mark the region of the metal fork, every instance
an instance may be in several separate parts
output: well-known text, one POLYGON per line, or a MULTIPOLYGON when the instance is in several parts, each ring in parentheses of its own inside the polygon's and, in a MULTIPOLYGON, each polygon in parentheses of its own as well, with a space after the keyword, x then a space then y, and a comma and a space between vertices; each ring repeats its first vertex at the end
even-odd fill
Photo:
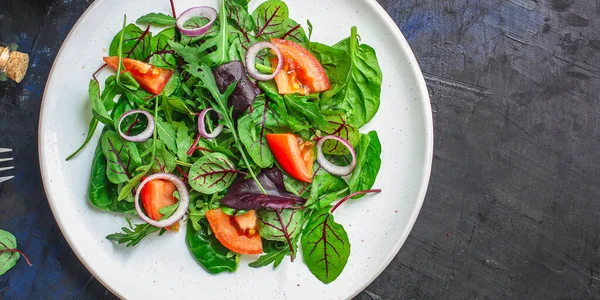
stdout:
MULTIPOLYGON (((4 177, 0 177, 0 183, 7 181, 15 177, 13 176, 2 176, 4 177)), ((12 149, 4 148, 0 148, 0 153, 7 153, 12 152, 12 149)), ((0 158, 0 163, 10 161, 11 161, 14 159, 11 157, 7 158, 0 158)), ((9 170, 14 168, 14 166, 9 166, 7 167, 0 167, 0 171, 4 171, 9 170)))

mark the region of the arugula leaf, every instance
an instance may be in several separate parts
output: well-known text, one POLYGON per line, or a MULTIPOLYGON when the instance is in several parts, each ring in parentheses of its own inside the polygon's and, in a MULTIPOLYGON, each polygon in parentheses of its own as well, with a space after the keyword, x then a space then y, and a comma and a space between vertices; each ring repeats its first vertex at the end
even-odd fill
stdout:
MULTIPOLYGON (((376 131, 372 131, 367 134, 361 134, 360 142, 356 148, 357 158, 357 165, 348 181, 348 184, 350 188, 350 192, 355 192, 365 190, 369 190, 373 185, 375 181, 381 165, 381 145, 376 131)), ((356 199, 365 195, 359 195, 353 198, 356 199)))
POLYGON ((209 234, 209 226, 205 218, 198 222, 199 230, 195 230, 191 220, 188 223, 186 233, 186 243, 190 251, 196 260, 208 273, 215 274, 227 271, 228 272, 233 272, 237 270, 239 262, 239 255, 236 255, 230 258, 228 255, 230 251, 219 242, 214 235, 209 234))
POLYGON ((97 119, 93 118, 92 119, 89 124, 87 136, 84 141, 81 146, 77 149, 70 155, 66 158, 66 161, 68 161, 74 157, 85 148, 86 145, 88 144, 97 128, 98 123, 99 123, 97 119))
MULTIPOLYGON (((123 36, 122 52, 124 57, 130 58, 142 61, 151 54, 151 42, 152 34, 149 30, 149 27, 145 30, 140 29, 136 24, 129 24, 122 30, 123 36)), ((115 36, 112 41, 109 48, 109 56, 116 56, 120 55, 118 50, 121 32, 120 30, 115 36)))
POLYGON ((304 206, 313 209, 319 209, 327 207, 337 199, 346 195, 349 193, 348 185, 343 178, 332 175, 320 168, 319 167, 313 179, 313 182, 310 189, 310 194, 304 206))
POLYGON ((102 150, 108 163, 107 165, 106 174, 111 183, 117 184, 125 182, 133 178, 133 172, 141 163, 141 159, 137 148, 133 142, 123 141, 118 133, 113 131, 107 131, 102 135, 101 140, 102 150))
POLYGON ((176 136, 177 136, 176 131, 173 125, 164 121, 163 119, 159 117, 155 120, 156 124, 156 130, 159 137, 164 143, 169 150, 174 153, 177 153, 177 149, 176 136))
POLYGON ((329 211, 331 207, 326 207, 312 214, 302 235, 301 240, 303 259, 312 274, 325 284, 329 283, 335 280, 342 272, 348 260, 350 253, 350 243, 347 234, 342 225, 335 222, 333 216, 329 211))
POLYGON ((299 118, 305 118, 309 123, 318 128, 327 125, 327 122, 317 103, 309 100, 309 96, 302 96, 295 94, 290 95, 285 95, 284 97, 286 106, 288 110, 288 113, 296 115, 299 118))
POLYGON ((166 15, 162 13, 149 13, 137 19, 136 23, 144 25, 149 24, 157 26, 175 26, 176 22, 175 18, 169 15, 166 15))
POLYGON ((295 256, 294 245, 292 241, 301 231, 304 220, 304 214, 302 210, 298 209, 263 210, 259 211, 258 217, 260 223, 259 232, 261 237, 265 239, 277 241, 285 241, 289 247, 289 253, 291 253, 291 260, 293 261, 295 256))
POLYGON ((128 218, 127 220, 131 228, 123 227, 121 228, 122 232, 111 234, 107 236, 106 235, 106 239, 116 242, 120 244, 126 243, 126 247, 131 247, 135 246, 141 242, 141 240, 153 233, 158 232, 162 228, 154 227, 147 223, 139 224, 133 226, 128 218))
POLYGON ((103 123, 107 125, 112 125, 112 120, 109 115, 101 99, 100 94, 100 88, 98 82, 92 79, 89 83, 89 95, 92 105, 92 111, 94 118, 103 123))
POLYGON ((32 264, 28 257, 21 250, 17 249, 17 244, 15 236, 7 231, 0 229, 0 275, 4 274, 13 267, 15 266, 21 254, 30 266, 32 266, 32 264))
POLYGON ((189 157, 186 152, 190 149, 193 144, 193 139, 189 135, 189 130, 185 122, 179 122, 177 130, 176 136, 177 156, 178 160, 186 163, 189 162, 189 157))
MULTIPOLYGON (((338 136, 346 140, 355 148, 360 139, 360 134, 357 129, 348 124, 344 113, 335 111, 331 114, 324 115, 327 123, 321 130, 324 134, 338 136)), ((350 152, 343 144, 336 140, 327 140, 323 145, 322 150, 324 154, 343 155, 347 154, 350 152)))
POLYGON ((274 241, 263 239, 263 251, 265 254, 261 256, 255 261, 249 264, 250 267, 256 268, 263 267, 268 265, 273 264, 273 268, 277 268, 284 258, 292 253, 296 254, 299 235, 298 235, 291 241, 294 246, 294 251, 290 253, 287 243, 283 243, 278 241, 274 241))
POLYGON ((234 165, 224 154, 218 153, 212 153, 205 155, 196 161, 190 169, 188 180, 188 182, 193 189, 204 194, 212 194, 220 192, 228 188, 240 172, 236 170, 234 165))
POLYGON ((371 120, 378 110, 380 103, 382 76, 375 51, 373 48, 365 44, 359 44, 356 26, 352 27, 351 36, 333 46, 335 48, 345 50, 349 53, 351 64, 350 70, 347 74, 343 88, 337 90, 336 94, 332 94, 335 90, 328 94, 323 95, 322 102, 326 102, 335 108, 340 108, 348 113, 348 120, 349 124, 356 128, 360 128, 371 120))

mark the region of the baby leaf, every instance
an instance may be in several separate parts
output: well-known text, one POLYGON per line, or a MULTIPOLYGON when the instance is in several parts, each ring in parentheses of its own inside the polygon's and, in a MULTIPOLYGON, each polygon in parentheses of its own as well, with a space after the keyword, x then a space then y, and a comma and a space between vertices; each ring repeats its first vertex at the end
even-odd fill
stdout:
POLYGON ((177 156, 178 160, 188 163, 189 159, 187 152, 192 145, 193 141, 189 134, 189 130, 185 122, 180 122, 178 126, 176 136, 177 152, 177 156))
POLYGON ((149 24, 157 26, 174 26, 176 22, 176 19, 169 15, 166 15, 162 13, 149 13, 137 19, 136 23, 139 24, 144 25, 149 24))
POLYGON ((305 205, 305 207, 320 209, 328 206, 336 200, 348 194, 349 190, 348 185, 345 180, 340 177, 332 175, 320 168, 319 168, 314 177, 310 190, 310 195, 305 205))
MULTIPOLYGON (((372 131, 367 134, 361 134, 360 142, 356 148, 357 156, 357 165, 348 181, 348 184, 350 188, 350 192, 354 192, 364 190, 369 190, 373 185, 375 181, 381 165, 381 145, 376 131, 372 131)), ((364 195, 360 195, 353 198, 359 198, 364 195)))
POLYGON ((162 229, 151 225, 146 223, 140 224, 133 226, 128 218, 128 222, 131 228, 122 227, 122 232, 111 234, 105 237, 107 239, 116 242, 120 244, 126 243, 126 247, 132 247, 137 245, 142 239, 155 232, 156 232, 162 229))
POLYGON ((108 162, 106 172, 108 178, 112 183, 117 184, 125 182, 133 178, 133 172, 141 163, 141 159, 137 148, 134 143, 122 140, 119 134, 113 131, 106 131, 102 136, 101 140, 102 150, 107 161, 108 162))
POLYGON ((217 240, 215 236, 209 233, 209 226, 206 221, 206 219, 203 219, 198 222, 199 230, 194 229, 194 226, 191 221, 188 222, 186 234, 186 243, 190 251, 198 263, 209 273, 214 274, 224 272, 233 272, 237 270, 238 265, 239 255, 236 255, 230 258, 228 255, 230 251, 226 248, 217 240))
POLYGON ((89 95, 92 105, 92 111, 94 118, 103 123, 107 125, 112 125, 112 120, 109 115, 104 104, 101 99, 100 94, 100 88, 98 82, 92 79, 89 84, 89 95))
MULTIPOLYGON (((144 30, 140 29, 136 24, 128 24, 123 30, 123 42, 122 47, 123 57, 131 58, 142 61, 151 53, 151 42, 152 34, 149 30, 149 26, 144 30)), ((120 42, 121 30, 115 36, 110 45, 109 52, 109 56, 118 56, 119 40, 120 42)))
POLYGON ((188 180, 189 183, 192 188, 197 191, 204 194, 212 194, 223 191, 229 187, 240 172, 236 170, 234 165, 224 154, 218 153, 210 153, 197 160, 190 169, 188 180))
POLYGON ((300 232, 302 228, 302 224, 304 220, 304 215, 302 210, 296 209, 282 209, 280 210, 259 210, 259 216, 260 227, 259 232, 261 237, 265 239, 277 241, 284 241, 288 244, 291 255, 291 260, 293 261, 295 256, 294 245, 292 241, 300 232))
POLYGON ((17 249, 17 245, 16 238, 10 233, 6 231, 0 229, 0 275, 2 275, 15 266, 21 254, 23 256, 31 267, 32 265, 29 259, 22 251, 17 249))
POLYGON ((350 243, 347 234, 342 225, 335 222, 333 215, 329 212, 330 206, 313 213, 310 218, 301 238, 301 242, 303 257, 304 261, 313 275, 326 284, 335 280, 342 272, 348 260, 350 253, 350 243))
POLYGON ((156 122, 156 129, 159 137, 164 143, 167 149, 174 153, 178 152, 177 151, 176 136, 176 131, 173 125, 164 121, 160 117, 155 120, 156 122))
MULTIPOLYGON (((327 125, 321 128, 322 132, 327 135, 336 135, 346 140, 354 147, 358 144, 360 137, 358 130, 347 123, 345 114, 340 112, 336 112, 326 116, 327 125)), ((342 155, 349 153, 349 150, 337 140, 327 140, 323 145, 322 150, 325 154, 342 155)))

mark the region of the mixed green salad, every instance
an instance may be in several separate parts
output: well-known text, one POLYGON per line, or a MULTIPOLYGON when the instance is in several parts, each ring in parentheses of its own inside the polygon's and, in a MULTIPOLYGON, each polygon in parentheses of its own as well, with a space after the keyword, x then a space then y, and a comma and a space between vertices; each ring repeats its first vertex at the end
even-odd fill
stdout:
POLYGON ((376 131, 362 133, 358 130, 373 118, 379 107, 382 76, 374 49, 361 43, 356 27, 350 28, 348 37, 331 46, 311 41, 312 25, 307 20, 307 30, 289 17, 287 4, 280 0, 268 0, 249 13, 247 0, 222 0, 219 7, 193 7, 178 15, 171 0, 172 14, 150 13, 129 24, 124 19, 122 30, 114 36, 103 64, 93 75, 88 86, 93 115, 85 143, 68 160, 84 149, 99 125, 104 127, 93 158, 88 200, 99 209, 126 214, 127 225, 121 232, 108 235, 106 239, 134 247, 146 236, 180 230, 180 222, 186 222, 186 244, 198 263, 209 273, 234 272, 238 267, 240 255, 258 255, 249 267, 278 266, 287 255, 293 262, 299 254, 311 272, 324 283, 332 282, 340 275, 348 260, 351 247, 345 228, 334 220, 334 214, 345 201, 381 191, 372 188, 381 165, 381 145, 376 131), (107 66, 115 71, 101 85, 96 75, 107 66), (128 216, 140 217, 145 222, 134 225, 128 216))

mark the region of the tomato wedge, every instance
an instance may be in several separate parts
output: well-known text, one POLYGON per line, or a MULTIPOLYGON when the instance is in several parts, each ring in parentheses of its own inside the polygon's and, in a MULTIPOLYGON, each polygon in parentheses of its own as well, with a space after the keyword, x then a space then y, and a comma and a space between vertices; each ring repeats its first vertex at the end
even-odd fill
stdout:
POLYGON ((312 173, 314 158, 314 144, 311 142, 305 142, 295 134, 287 133, 281 134, 267 134, 266 137, 268 145, 276 160, 283 169, 285 171, 291 176, 301 181, 309 183, 312 182, 313 172, 312 173))
MULTIPOLYGON (((139 83, 142 88, 151 93, 156 95, 160 94, 173 74, 173 70, 158 68, 150 64, 136 60, 127 58, 123 58, 123 64, 125 71, 129 71, 134 79, 139 83)), ((118 68, 118 63, 119 59, 116 55, 111 57, 104 57, 103 59, 109 67, 116 71, 118 68)))
POLYGON ((257 233, 257 220, 255 211, 251 211, 244 214, 243 215, 231 216, 225 213, 220 209, 206 211, 206 217, 215 236, 223 246, 234 252, 241 254, 262 254, 262 239, 257 233), (241 231, 240 229, 245 227, 250 225, 247 232, 241 231), (253 231, 253 235, 249 233, 253 231))
MULTIPOLYGON (((179 201, 172 195, 176 190, 176 186, 169 181, 157 179, 146 183, 140 193, 141 201, 147 216, 154 220, 160 220, 164 215, 159 212, 160 209, 173 205, 179 201)), ((176 231, 179 231, 179 221, 171 226, 165 229, 176 231)))
MULTIPOLYGON (((298 93, 305 95, 314 92, 328 91, 331 87, 329 80, 322 66, 316 58, 306 49, 300 45, 294 42, 286 40, 272 38, 270 42, 280 50, 283 60, 283 66, 281 71, 276 75, 275 80, 280 94, 287 94, 298 93)), ((274 66, 277 66, 277 58, 273 58, 270 63, 274 66)))

